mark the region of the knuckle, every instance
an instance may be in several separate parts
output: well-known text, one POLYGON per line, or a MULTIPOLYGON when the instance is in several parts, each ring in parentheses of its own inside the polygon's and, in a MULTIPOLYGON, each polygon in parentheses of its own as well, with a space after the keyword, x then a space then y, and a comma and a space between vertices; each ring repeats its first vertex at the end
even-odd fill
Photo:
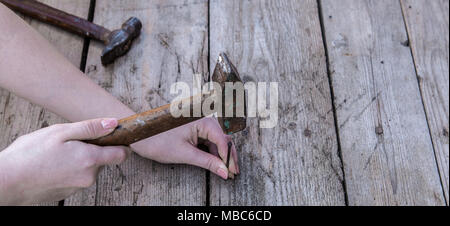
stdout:
POLYGON ((126 160, 127 156, 127 152, 125 148, 121 148, 118 152, 118 162, 122 163, 123 162, 126 160))
POLYGON ((65 141, 64 144, 65 147, 70 150, 75 150, 75 151, 79 149, 79 143, 78 141, 70 140, 69 141, 65 141))
POLYGON ((79 187, 86 188, 93 186, 96 182, 96 178, 95 175, 91 174, 88 175, 83 177, 80 181, 78 185, 79 187))
POLYGON ((92 123, 86 123, 85 127, 84 125, 85 134, 90 137, 94 137, 96 134, 96 129, 94 124, 92 123))
POLYGON ((85 159, 82 165, 85 167, 83 168, 90 168, 96 166, 96 160, 94 158, 90 157, 89 157, 85 159))
POLYGON ((125 149, 120 147, 114 150, 108 150, 113 152, 106 154, 104 158, 106 158, 105 161, 102 161, 104 165, 105 164, 111 165, 114 164, 119 164, 123 163, 126 159, 127 157, 127 153, 125 149))
POLYGON ((228 142, 232 142, 232 145, 234 145, 233 141, 233 137, 230 135, 225 135, 225 140, 227 143, 228 146, 228 142))
POLYGON ((207 117, 206 119, 205 117, 204 123, 207 127, 208 126, 218 125, 216 118, 211 117, 207 117))
POLYGON ((83 148, 81 151, 81 156, 82 166, 85 168, 90 168, 96 166, 97 162, 97 156, 94 154, 95 152, 89 148, 83 148))
POLYGON ((44 143, 45 145, 50 147, 56 145, 60 140, 58 136, 48 136, 50 137, 46 138, 44 143))
POLYGON ((68 142, 67 140, 64 144, 68 146, 70 149, 70 147, 74 147, 76 143, 76 141, 70 140, 68 142))
POLYGON ((46 140, 53 142, 55 142, 61 140, 62 136, 62 135, 66 129, 65 125, 63 124, 55 124, 43 129, 44 133, 48 135, 46 140))
POLYGON ((63 131, 64 129, 64 124, 55 124, 48 127, 49 132, 50 131, 55 132, 63 131))
POLYGON ((213 158, 209 158, 207 161, 206 167, 211 171, 214 171, 215 160, 213 158))
POLYGON ((228 149, 228 141, 226 137, 224 136, 219 136, 217 137, 217 141, 216 145, 221 149, 228 149))

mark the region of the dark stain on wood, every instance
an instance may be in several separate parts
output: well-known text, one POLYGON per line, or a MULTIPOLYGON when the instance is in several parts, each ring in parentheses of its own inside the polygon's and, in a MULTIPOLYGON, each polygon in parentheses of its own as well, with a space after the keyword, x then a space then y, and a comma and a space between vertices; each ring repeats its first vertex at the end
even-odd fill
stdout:
POLYGON ((149 104, 151 107, 151 102, 153 101, 154 97, 153 98, 154 92, 154 90, 150 90, 147 92, 147 96, 146 94, 145 99, 149 104))
POLYGON ((130 72, 134 74, 135 74, 138 68, 136 65, 136 64, 133 63, 130 69, 130 72))
POLYGON ((119 173, 119 177, 118 180, 120 180, 120 184, 114 188, 114 191, 118 191, 122 190, 124 182, 125 182, 126 178, 126 177, 123 172, 123 171, 119 165, 115 165, 115 166, 119 173))
POLYGON ((311 129, 310 131, 307 127, 303 132, 303 134, 304 136, 309 138, 309 136, 310 138, 312 134, 311 129))
POLYGON ((133 206, 137 206, 137 202, 140 194, 142 193, 143 189, 144 186, 142 182, 141 181, 139 189, 137 191, 133 191, 133 206))
POLYGON ((41 125, 41 128, 44 128, 49 126, 49 125, 47 121, 43 121, 41 125))
POLYGON ((380 124, 379 126, 376 126, 375 129, 375 133, 378 135, 382 135, 383 133, 383 128, 380 124))
POLYGON ((7 117, 5 121, 6 125, 11 125, 12 121, 13 123, 15 119, 15 115, 14 114, 10 115, 8 118, 7 117))
POLYGON ((168 35, 164 33, 160 33, 159 35, 158 33, 158 38, 160 42, 160 44, 166 48, 169 48, 170 47, 169 42, 169 37, 168 35))
MULTIPOLYGON (((247 82, 255 82, 255 81, 252 77, 248 75, 244 75, 242 78, 242 79, 244 83, 247 82)), ((281 74, 280 76, 282 76, 281 74)))
POLYGON ((409 40, 404 40, 406 41, 401 42, 401 45, 405 47, 409 47, 410 45, 410 44, 409 40))
POLYGON ((97 66, 95 65, 89 65, 87 68, 87 72, 88 74, 92 72, 95 72, 97 70, 97 66))
POLYGON ((293 130, 295 130, 297 128, 297 124, 295 122, 291 122, 290 124, 289 122, 288 129, 293 130))

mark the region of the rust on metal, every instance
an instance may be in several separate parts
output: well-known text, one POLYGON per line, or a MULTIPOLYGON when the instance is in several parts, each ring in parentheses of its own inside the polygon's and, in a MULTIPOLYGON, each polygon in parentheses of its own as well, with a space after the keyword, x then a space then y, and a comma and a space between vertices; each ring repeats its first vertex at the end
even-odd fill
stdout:
MULTIPOLYGON (((246 97, 244 93, 243 98, 238 98, 237 91, 233 93, 233 103, 227 103, 225 99, 226 95, 222 95, 222 111, 223 116, 218 118, 220 124, 225 134, 232 134, 236 132, 241 131, 246 128, 246 97), (225 114, 226 109, 231 109, 229 108, 233 108, 233 117, 226 117, 225 114), (237 109, 242 108, 244 109, 244 116, 242 117, 237 116, 237 109)), ((220 84, 223 91, 225 94, 225 84, 228 83, 243 83, 236 68, 230 61, 225 53, 220 53, 212 78, 213 82, 217 82, 220 84)))
POLYGON ((106 45, 102 52, 101 58, 102 64, 106 65, 111 63, 117 58, 125 54, 129 51, 133 40, 140 35, 140 30, 141 32, 142 26, 140 20, 134 17, 130 17, 125 23, 124 22, 121 28, 113 31, 109 33, 105 42, 106 45))

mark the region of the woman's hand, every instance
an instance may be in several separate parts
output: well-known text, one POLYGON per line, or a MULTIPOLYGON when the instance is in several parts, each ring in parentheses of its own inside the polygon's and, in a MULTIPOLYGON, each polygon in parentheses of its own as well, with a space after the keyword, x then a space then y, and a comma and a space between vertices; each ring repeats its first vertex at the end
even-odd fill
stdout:
MULTIPOLYGON (((81 72, 59 53, 40 35, 19 17, 6 7, 0 4, 0 39, 7 41, 0 43, 0 87, 10 91, 71 121, 77 121, 104 116, 122 118, 135 114, 133 111, 105 90, 100 87, 81 72), (27 67, 23 67, 23 62, 27 62, 27 67)), ((226 161, 229 137, 224 135, 215 119, 203 119, 198 121, 150 138, 131 145, 137 153, 144 157, 164 163, 184 163, 199 166, 210 170, 226 179, 228 171, 221 159, 226 161), (211 154, 198 150, 195 146, 201 142, 202 137, 210 149, 211 154)), ((236 151, 232 146, 232 158, 230 158, 230 173, 239 173, 236 151)), ((30 147, 42 149, 40 142, 48 138, 41 136, 35 144, 30 141, 30 147)), ((12 156, 16 143, 9 148, 12 156)), ((63 166, 68 161, 59 160, 63 166)), ((0 181, 3 173, 0 168, 0 181)), ((12 166, 17 168, 14 164, 20 164, 16 161, 12 166)), ((27 157, 29 153, 22 155, 27 157)))
POLYGON ((81 188, 85 188, 94 184, 100 167, 104 165, 119 164, 127 158, 127 151, 125 147, 101 147, 81 142, 79 140, 94 139, 109 134, 118 124, 117 119, 96 119, 74 123, 54 125, 20 137, 7 148, 0 153, 0 205, 24 205, 64 199, 81 188))
MULTIPOLYGON (((144 157, 163 163, 178 163, 194 165, 204 168, 218 175, 224 179, 228 179, 228 170, 225 165, 228 151, 228 142, 231 142, 231 136, 225 135, 222 130, 216 118, 205 118, 191 123, 166 132, 138 142, 131 145, 135 152, 144 157), (205 152, 197 148, 197 144, 203 144, 209 147, 210 153, 205 152)), ((239 174, 239 169, 237 159, 237 154, 234 144, 231 148, 231 154, 229 166, 229 170, 234 174, 239 174)))

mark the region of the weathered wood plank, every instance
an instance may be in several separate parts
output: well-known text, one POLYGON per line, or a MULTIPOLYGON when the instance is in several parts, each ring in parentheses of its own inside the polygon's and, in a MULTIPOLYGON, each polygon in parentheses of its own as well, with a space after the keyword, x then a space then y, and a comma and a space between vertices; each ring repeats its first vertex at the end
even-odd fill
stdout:
POLYGON ((211 205, 345 205, 341 162, 338 154, 330 92, 326 69, 325 53, 322 38, 317 3, 313 1, 232 0, 228 1, 212 0, 210 4, 210 66, 213 67, 219 52, 223 51, 227 52, 245 81, 266 82, 279 82, 279 124, 273 129, 259 129, 258 118, 248 119, 248 128, 234 137, 238 149, 241 174, 233 181, 224 181, 211 175, 211 205))
POLYGON ((410 44, 415 62, 420 87, 433 142, 436 158, 438 165, 445 196, 448 204, 449 198, 449 0, 428 1, 422 0, 403 0, 401 1, 410 40, 410 44))
MULTIPOLYGON (((94 42, 90 45, 87 62, 87 74, 123 102, 138 112, 150 109, 170 102, 172 97, 169 92, 171 84, 179 80, 191 84, 193 73, 205 73, 207 69, 208 34, 207 7, 207 0, 188 0, 184 1, 172 0, 135 0, 131 1, 119 0, 115 1, 97 0, 95 10, 94 22, 104 25, 109 28, 118 28, 127 19, 132 16, 140 18, 143 24, 143 30, 141 36, 134 42, 130 51, 123 57, 116 60, 114 64, 107 67, 102 66, 99 58, 103 45, 94 42)), ((97 186, 79 193, 65 202, 70 205, 204 205, 206 201, 206 174, 204 170, 195 167, 185 166, 162 165, 152 161, 133 155, 124 163, 119 166, 108 167, 101 173, 97 182, 97 186)))
MULTIPOLYGON (((4 90, 0 89, 0 118, 0 129, 1 133, 0 140, 0 151, 7 147, 11 143, 19 136, 52 124, 60 123, 66 121, 52 113, 45 110, 40 107, 35 105, 4 90)), ((25 17, 25 20, 42 35, 76 66, 79 67, 81 59, 83 44, 83 38, 71 34, 62 30, 35 20, 25 17)), ((87 18, 89 7, 89 0, 69 1, 47 0, 43 0, 43 2, 56 8, 61 9, 81 17, 87 18)), ((50 206, 58 203, 49 203, 50 206)))
POLYGON ((410 49, 404 46, 407 37, 399 2, 387 0, 345 0, 339 1, 321 0, 333 90, 335 95, 337 119, 345 171, 349 205, 444 205, 444 200, 430 137, 412 60, 410 49))

